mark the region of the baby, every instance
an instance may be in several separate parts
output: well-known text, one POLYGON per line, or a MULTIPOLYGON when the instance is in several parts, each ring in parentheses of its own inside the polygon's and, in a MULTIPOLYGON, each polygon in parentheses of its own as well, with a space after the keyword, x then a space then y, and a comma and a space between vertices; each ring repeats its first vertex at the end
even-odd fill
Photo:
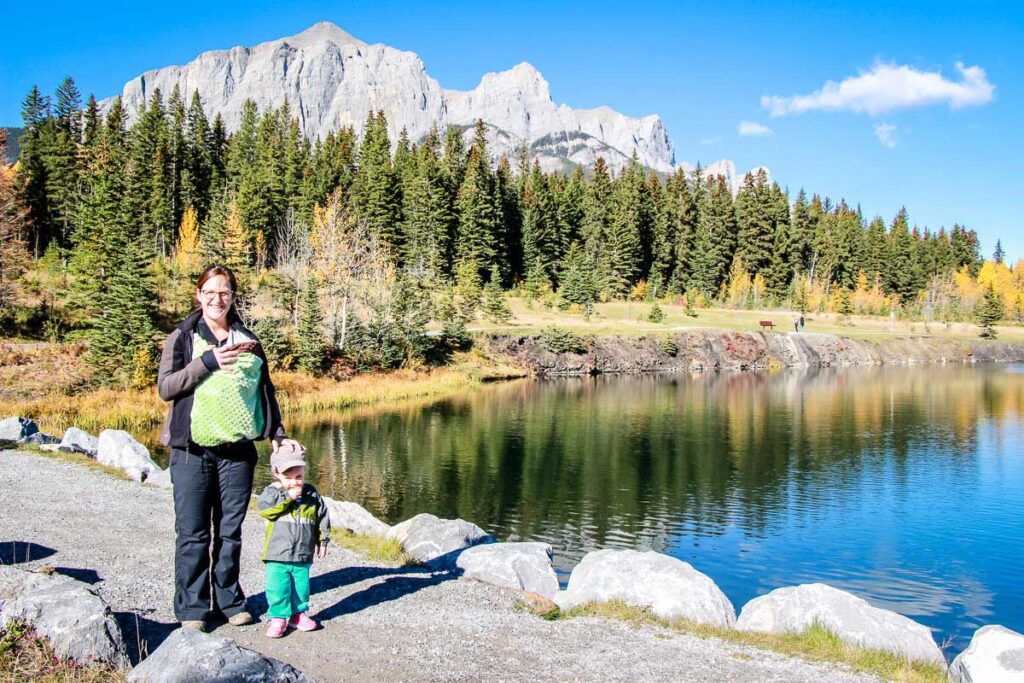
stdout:
POLYGON ((325 502, 313 485, 304 482, 305 463, 305 450, 282 445, 271 457, 271 470, 277 481, 267 486, 257 500, 258 513, 267 520, 266 539, 262 558, 266 567, 266 595, 270 620, 266 633, 269 638, 280 638, 290 626, 301 631, 313 631, 320 625, 307 615, 310 590, 309 574, 314 552, 318 558, 324 558, 330 534, 330 520, 325 502))

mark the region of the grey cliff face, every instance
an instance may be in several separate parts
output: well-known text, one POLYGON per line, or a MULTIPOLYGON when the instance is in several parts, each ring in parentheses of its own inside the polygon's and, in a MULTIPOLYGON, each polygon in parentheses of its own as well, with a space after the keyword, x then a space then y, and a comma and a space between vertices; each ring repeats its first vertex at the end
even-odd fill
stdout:
MULTIPOLYGON (((505 153, 511 158, 523 143, 546 170, 562 169, 568 164, 591 165, 602 155, 613 169, 623 168, 635 150, 643 165, 665 173, 674 169, 674 147, 659 116, 628 117, 607 107, 579 111, 553 102, 548 84, 534 67, 524 62, 504 72, 485 74, 476 89, 466 92, 443 89, 428 73, 418 55, 380 44, 368 45, 328 22, 321 22, 296 35, 252 46, 205 52, 187 64, 150 70, 126 83, 121 94, 131 123, 157 88, 166 100, 176 84, 186 99, 198 91, 208 117, 220 113, 230 131, 238 128, 245 100, 252 99, 262 109, 280 106, 287 101, 307 137, 320 138, 349 124, 361 133, 368 111, 384 110, 393 141, 404 127, 413 142, 423 139, 435 123, 442 129, 449 124, 463 128, 469 138, 476 120, 482 118, 489 127, 490 152, 496 158, 505 153)), ((100 102, 103 113, 110 109, 113 97, 100 102)))

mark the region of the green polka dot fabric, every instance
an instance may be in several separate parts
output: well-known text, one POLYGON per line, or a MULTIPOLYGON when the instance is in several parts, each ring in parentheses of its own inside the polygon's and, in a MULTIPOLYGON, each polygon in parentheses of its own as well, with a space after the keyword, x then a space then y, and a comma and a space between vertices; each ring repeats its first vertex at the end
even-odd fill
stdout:
MULTIPOLYGON (((245 352, 240 354, 230 370, 218 369, 205 377, 195 389, 191 414, 191 440, 198 445, 207 447, 257 438, 262 434, 264 427, 264 416, 259 394, 259 387, 263 360, 253 353, 245 352)), ((212 347, 199 336, 195 334, 193 346, 193 358, 197 358, 212 347)))

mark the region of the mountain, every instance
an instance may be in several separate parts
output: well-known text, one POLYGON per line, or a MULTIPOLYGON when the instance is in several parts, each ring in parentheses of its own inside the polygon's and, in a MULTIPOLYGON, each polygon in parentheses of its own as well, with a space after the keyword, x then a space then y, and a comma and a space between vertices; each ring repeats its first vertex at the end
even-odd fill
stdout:
MULTIPOLYGON (((503 72, 485 74, 476 89, 466 92, 443 89, 428 73, 418 55, 381 44, 369 45, 330 23, 323 21, 296 35, 248 47, 205 52, 186 65, 150 70, 125 84, 121 95, 132 119, 147 97, 158 87, 166 98, 176 83, 186 97, 198 90, 208 116, 220 112, 230 130, 238 126, 244 101, 252 98, 261 109, 280 106, 287 98, 305 133, 313 138, 352 124, 360 132, 369 110, 384 110, 393 140, 404 126, 413 141, 422 139, 433 124, 463 126, 469 136, 476 119, 483 118, 491 130, 492 153, 513 155, 524 142, 547 169, 561 168, 567 164, 591 165, 600 154, 614 167, 623 167, 635 149, 643 165, 667 173, 674 165, 673 145, 659 116, 639 118, 629 117, 603 106, 592 110, 577 110, 552 102, 548 83, 533 66, 523 63, 503 72)), ((105 112, 112 102, 112 97, 100 103, 105 112)))
MULTIPOLYGON (((537 69, 525 61, 506 71, 485 74, 476 88, 467 92, 443 89, 429 74, 416 53, 361 41, 330 22, 320 22, 298 34, 252 46, 205 52, 186 65, 150 70, 126 83, 121 94, 131 122, 147 98, 159 87, 165 99, 177 84, 186 98, 198 90, 208 117, 220 112, 230 131, 238 127, 244 102, 251 98, 262 109, 280 106, 287 99, 305 134, 315 139, 350 124, 360 133, 369 111, 380 109, 386 114, 392 141, 404 127, 413 142, 423 139, 433 124, 460 126, 468 140, 476 120, 482 118, 488 126, 490 149, 495 158, 505 153, 511 158, 524 143, 545 170, 559 170, 575 165, 590 166, 602 155, 613 169, 623 168, 635 150, 642 165, 663 173, 675 168, 674 147, 660 116, 630 117, 604 106, 582 111, 552 101, 549 85, 537 69)), ((114 98, 101 101, 101 110, 107 112, 114 98)))
POLYGON ((3 164, 13 164, 17 159, 20 153, 20 148, 19 139, 26 129, 21 128, 3 127, 2 129, 6 135, 6 149, 4 158, 0 160, 3 164))

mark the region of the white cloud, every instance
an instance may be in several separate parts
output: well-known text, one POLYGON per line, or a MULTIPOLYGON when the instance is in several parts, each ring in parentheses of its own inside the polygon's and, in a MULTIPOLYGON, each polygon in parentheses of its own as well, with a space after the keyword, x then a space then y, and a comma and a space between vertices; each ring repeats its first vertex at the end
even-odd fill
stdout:
POLYGON ((766 126, 760 123, 748 121, 742 121, 739 125, 738 130, 738 134, 742 136, 763 136, 772 134, 772 130, 766 126))
POLYGON ((881 123, 874 126, 874 132, 881 144, 890 149, 895 147, 898 141, 894 134, 897 129, 897 126, 885 123, 881 123))
POLYGON ((984 69, 979 66, 967 66, 957 61, 956 69, 961 78, 957 81, 947 79, 939 72, 922 71, 906 65, 877 63, 868 71, 839 82, 828 81, 818 90, 809 94, 790 97, 763 96, 760 103, 775 117, 817 110, 828 111, 851 111, 874 116, 898 109, 924 106, 943 103, 954 109, 985 104, 992 100, 995 88, 988 80, 984 69))

